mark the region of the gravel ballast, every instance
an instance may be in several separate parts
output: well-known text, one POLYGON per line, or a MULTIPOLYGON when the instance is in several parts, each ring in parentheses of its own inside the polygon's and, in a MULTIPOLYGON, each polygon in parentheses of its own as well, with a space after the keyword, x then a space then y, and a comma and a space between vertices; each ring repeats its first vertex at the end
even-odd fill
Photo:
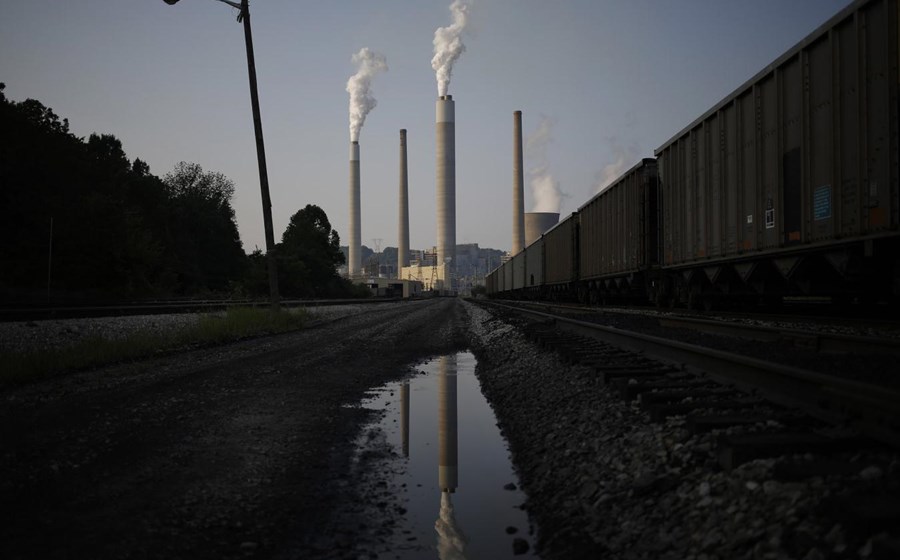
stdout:
MULTIPOLYGON (((848 474, 786 480, 776 472, 787 460, 812 464, 818 457, 804 456, 750 461, 727 473, 719 470, 714 453, 716 433, 691 437, 681 416, 652 424, 644 412, 598 386, 590 369, 563 364, 553 353, 543 352, 526 340, 514 326, 482 309, 470 308, 470 328, 482 387, 511 446, 516 467, 529 498, 527 506, 540 530, 540 549, 544 558, 749 558, 894 558, 900 543, 881 526, 853 527, 846 508, 875 496, 900 496, 900 458, 893 452, 860 453, 830 459, 857 466, 848 474)), ((763 431, 776 427, 764 425, 747 428, 763 431)))

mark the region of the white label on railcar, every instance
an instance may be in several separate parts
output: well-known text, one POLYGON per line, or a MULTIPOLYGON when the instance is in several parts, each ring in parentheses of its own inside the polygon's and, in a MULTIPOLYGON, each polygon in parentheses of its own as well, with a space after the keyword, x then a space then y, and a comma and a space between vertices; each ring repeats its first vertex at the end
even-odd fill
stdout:
POLYGON ((765 211, 765 225, 766 229, 771 229, 775 227, 775 209, 770 209, 765 211))
POLYGON ((748 214, 746 218, 747 224, 752 224, 753 222, 753 216, 751 213, 749 216, 748 214))

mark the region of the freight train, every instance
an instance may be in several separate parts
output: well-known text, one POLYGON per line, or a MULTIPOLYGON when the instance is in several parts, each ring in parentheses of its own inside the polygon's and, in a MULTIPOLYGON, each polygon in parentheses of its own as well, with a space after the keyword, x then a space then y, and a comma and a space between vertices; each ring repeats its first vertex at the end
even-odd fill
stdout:
POLYGON ((486 277, 487 294, 497 297, 570 300, 594 303, 622 301, 693 306, 730 302, 778 301, 787 296, 824 296, 836 301, 897 301, 900 296, 900 216, 898 178, 900 155, 898 132, 900 36, 898 29, 898 0, 857 0, 661 146, 609 186, 486 277))

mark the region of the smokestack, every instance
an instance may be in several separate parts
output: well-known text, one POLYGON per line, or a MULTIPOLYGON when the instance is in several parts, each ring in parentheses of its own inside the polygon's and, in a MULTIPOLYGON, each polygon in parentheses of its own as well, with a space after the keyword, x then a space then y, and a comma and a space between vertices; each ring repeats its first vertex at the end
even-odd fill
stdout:
POLYGON ((349 165, 350 171, 350 211, 349 240, 348 277, 353 279, 359 276, 361 265, 360 187, 360 161, 359 144, 356 140, 350 143, 349 165))
POLYGON ((436 180, 437 202, 437 254, 438 264, 445 263, 446 259, 450 259, 449 270, 455 269, 456 263, 456 242, 455 227, 456 223, 455 208, 455 106, 451 94, 439 97, 436 103, 436 180))
POLYGON ((517 110, 514 114, 514 127, 513 140, 514 144, 513 155, 513 231, 511 255, 516 255, 524 249, 525 230, 524 221, 524 183, 522 125, 522 112, 517 110))
POLYGON ((408 178, 407 155, 407 129, 400 129, 400 136, 399 186, 399 221, 398 244, 398 267, 397 269, 398 279, 401 275, 401 268, 409 266, 409 220, 408 197, 408 178))
POLYGON ((531 212, 524 214, 525 244, 528 246, 538 239, 544 233, 558 223, 559 219, 559 213, 549 212, 531 212))
POLYGON ((359 134, 368 114, 378 104, 370 91, 372 80, 377 73, 387 70, 385 55, 363 48, 350 58, 358 67, 357 73, 350 77, 346 85, 346 90, 350 95, 349 103, 350 161, 350 209, 348 271, 349 278, 354 279, 360 276, 361 266, 360 188, 359 134))

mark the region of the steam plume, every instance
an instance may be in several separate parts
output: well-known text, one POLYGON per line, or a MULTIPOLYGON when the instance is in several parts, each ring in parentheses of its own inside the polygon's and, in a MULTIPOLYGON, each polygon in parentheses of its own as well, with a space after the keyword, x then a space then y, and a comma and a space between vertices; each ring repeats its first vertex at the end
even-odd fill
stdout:
POLYGON ((601 171, 595 174, 594 189, 595 194, 600 192, 609 186, 625 172, 630 164, 636 162, 640 151, 636 144, 626 148, 622 147, 614 137, 609 139, 615 160, 605 165, 601 171))
POLYGON ((436 73, 439 96, 446 96, 454 64, 459 57, 466 50, 461 37, 470 19, 471 5, 465 0, 454 0, 449 8, 453 17, 453 23, 449 26, 436 29, 433 40, 434 48, 434 55, 431 64, 436 73))
POLYGON ((548 212, 559 213, 562 195, 559 185, 550 172, 546 153, 548 144, 552 141, 552 130, 555 122, 543 115, 537 130, 529 135, 526 141, 526 152, 530 165, 528 172, 534 203, 533 212, 548 212))
POLYGON ((371 82, 377 73, 388 70, 385 56, 366 47, 352 56, 352 62, 358 66, 358 71, 347 81, 346 90, 350 95, 349 110, 349 121, 350 139, 354 142, 358 141, 360 130, 364 123, 367 115, 377 105, 377 101, 370 93, 371 82))

